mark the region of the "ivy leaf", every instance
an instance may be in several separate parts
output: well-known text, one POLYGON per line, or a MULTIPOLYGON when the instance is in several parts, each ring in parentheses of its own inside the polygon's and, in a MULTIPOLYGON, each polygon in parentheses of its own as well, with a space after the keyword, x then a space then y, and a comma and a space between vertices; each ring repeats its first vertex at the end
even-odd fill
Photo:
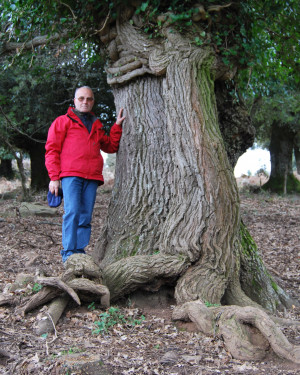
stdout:
POLYGON ((144 13, 147 8, 149 4, 147 3, 149 2, 145 2, 141 4, 141 12, 142 10, 144 13))
POLYGON ((228 66, 230 63, 229 59, 228 59, 224 57, 222 59, 224 63, 224 64, 228 66))
POLYGON ((196 45, 200 46, 201 45, 203 44, 203 40, 198 37, 195 37, 194 42, 195 40, 196 45))

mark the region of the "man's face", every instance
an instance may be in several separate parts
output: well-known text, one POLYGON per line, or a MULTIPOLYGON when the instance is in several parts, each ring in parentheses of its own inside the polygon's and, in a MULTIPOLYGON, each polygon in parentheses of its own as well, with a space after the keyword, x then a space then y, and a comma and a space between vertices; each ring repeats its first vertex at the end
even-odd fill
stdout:
POLYGON ((75 107, 78 111, 83 112, 89 112, 91 111, 94 104, 94 97, 93 92, 89 89, 85 88, 81 88, 76 91, 76 94, 74 100, 75 107))

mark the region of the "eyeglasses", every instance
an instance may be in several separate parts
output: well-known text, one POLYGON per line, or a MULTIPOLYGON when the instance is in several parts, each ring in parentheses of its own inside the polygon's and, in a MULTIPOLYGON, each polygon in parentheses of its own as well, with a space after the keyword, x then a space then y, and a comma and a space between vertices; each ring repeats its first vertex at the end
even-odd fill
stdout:
POLYGON ((74 98, 76 99, 80 102, 82 102, 86 99, 87 102, 91 102, 94 101, 94 98, 90 97, 84 97, 80 96, 82 97, 74 98))

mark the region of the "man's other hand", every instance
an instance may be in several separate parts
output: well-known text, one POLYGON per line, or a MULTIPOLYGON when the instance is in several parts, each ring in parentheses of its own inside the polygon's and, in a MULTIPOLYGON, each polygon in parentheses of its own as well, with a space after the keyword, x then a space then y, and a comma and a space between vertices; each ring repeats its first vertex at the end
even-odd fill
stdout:
POLYGON ((53 180, 55 181, 50 181, 49 186, 49 191, 53 194, 55 194, 55 196, 58 196, 58 192, 60 185, 60 180, 53 180))

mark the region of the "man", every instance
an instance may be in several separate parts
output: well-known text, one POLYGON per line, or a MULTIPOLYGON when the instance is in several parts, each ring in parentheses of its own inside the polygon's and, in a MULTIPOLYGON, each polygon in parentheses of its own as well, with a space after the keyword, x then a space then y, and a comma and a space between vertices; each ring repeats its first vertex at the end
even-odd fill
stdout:
POLYGON ((46 145, 45 163, 50 178, 49 191, 57 196, 61 182, 64 199, 64 212, 62 230, 62 240, 63 248, 61 252, 63 263, 71 255, 77 253, 85 253, 84 249, 89 243, 91 231, 91 222, 97 187, 103 183, 103 160, 100 149, 107 153, 117 153, 122 132, 122 123, 125 117, 122 117, 123 108, 119 112, 116 122, 112 127, 109 136, 105 135, 102 124, 91 111, 94 104, 94 95, 90 87, 84 86, 76 89, 74 101, 75 108, 69 108, 67 114, 59 117, 54 121, 49 129, 46 145))

